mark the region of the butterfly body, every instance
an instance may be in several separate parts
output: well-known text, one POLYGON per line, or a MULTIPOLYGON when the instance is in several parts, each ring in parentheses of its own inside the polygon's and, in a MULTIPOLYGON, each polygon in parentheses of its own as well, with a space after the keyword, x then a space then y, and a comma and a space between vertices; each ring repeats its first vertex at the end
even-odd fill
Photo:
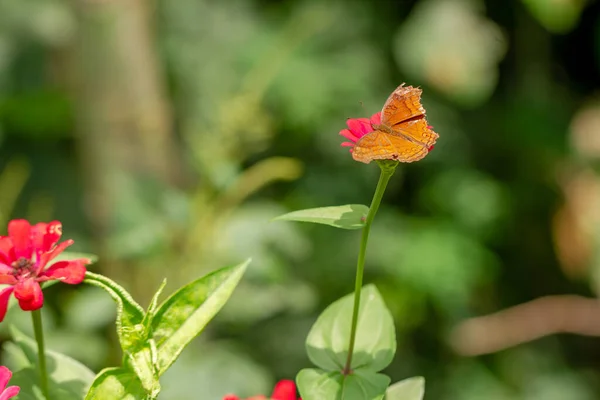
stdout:
POLYGON ((389 97, 383 107, 381 114, 381 123, 372 125, 374 130, 359 139, 353 149, 352 155, 355 160, 366 163, 380 159, 391 159, 406 162, 418 161, 427 155, 439 136, 427 123, 425 116, 425 111, 420 101, 422 89, 400 85, 389 97))

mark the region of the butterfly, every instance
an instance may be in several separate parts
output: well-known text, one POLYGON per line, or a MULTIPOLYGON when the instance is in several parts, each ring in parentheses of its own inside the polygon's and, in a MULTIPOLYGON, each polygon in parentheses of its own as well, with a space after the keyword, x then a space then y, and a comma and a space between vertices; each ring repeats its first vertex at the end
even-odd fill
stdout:
POLYGON ((352 157, 357 161, 368 163, 373 160, 388 159, 404 162, 412 162, 417 161, 425 157, 438 139, 439 135, 432 130, 425 118, 425 110, 420 101, 422 89, 402 84, 389 96, 384 105, 381 114, 381 120, 379 124, 373 124, 373 131, 363 136, 357 141, 352 150, 352 157))

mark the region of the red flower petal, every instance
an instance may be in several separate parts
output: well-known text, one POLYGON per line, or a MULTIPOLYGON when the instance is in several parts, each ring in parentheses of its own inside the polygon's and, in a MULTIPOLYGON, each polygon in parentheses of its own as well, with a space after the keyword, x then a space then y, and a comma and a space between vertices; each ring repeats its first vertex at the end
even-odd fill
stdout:
POLYGON ((11 286, 4 289, 0 292, 0 322, 2 322, 6 315, 8 304, 10 297, 14 290, 14 286, 11 286))
POLYGON ((8 229, 9 236, 12 241, 14 248, 15 258, 19 258, 23 257, 31 260, 33 249, 31 238, 31 226, 28 221, 21 219, 18 220, 13 220, 9 222, 8 229))
POLYGON ((8 237, 4 236, 5 237, 0 237, 0 262, 5 264, 10 265, 14 259, 14 255, 13 246, 12 240, 8 237))
POLYGON ((39 275, 49 261, 50 261, 64 251, 64 250, 75 242, 71 238, 57 245, 52 251, 45 253, 41 254, 40 258, 37 262, 37 272, 39 275))
POLYGON ((15 396, 20 392, 20 388, 17 386, 11 386, 6 389, 0 395, 0 400, 7 400, 15 396))
POLYGON ((356 119, 348 119, 347 124, 350 130, 353 134, 359 138, 372 131, 373 131, 370 120, 366 118, 360 118, 356 119))
POLYGON ((14 269, 13 267, 4 263, 3 264, 0 260, 0 275, 9 274, 13 273, 14 269))
POLYGON ((4 274, 0 274, 0 284, 8 284, 13 285, 17 283, 17 280, 14 275, 10 274, 8 274, 2 273, 4 274))
POLYGON ((30 278, 31 279, 26 279, 18 283, 14 286, 14 294, 17 299, 22 310, 29 311, 37 310, 43 306, 43 293, 38 282, 30 278))
POLYGON ((346 129, 345 129, 341 131, 340 132, 339 134, 347 139, 352 141, 353 142, 357 142, 359 138, 360 137, 355 136, 350 130, 346 129))
POLYGON ((381 112, 379 112, 375 114, 370 118, 371 125, 380 125, 381 123, 381 112))
POLYGON ((280 380, 276 385, 273 392, 272 399, 275 400, 296 400, 297 398, 296 391, 296 387, 294 381, 290 380, 280 380))
POLYGON ((38 276, 38 281, 55 280, 60 280, 65 283, 70 284, 79 284, 84 280, 86 271, 85 265, 90 263, 90 260, 86 259, 76 259, 78 260, 60 261, 43 271, 38 276))
POLYGON ((61 222, 57 221, 53 221, 47 224, 46 224, 43 236, 43 243, 41 249, 44 253, 52 249, 60 239, 62 235, 62 226, 61 222))
POLYGON ((227 395, 221 400, 243 400, 237 396, 233 395, 227 395))
POLYGON ((12 372, 6 367, 4 366, 0 366, 0 392, 4 390, 12 376, 12 372))
POLYGON ((347 123, 349 129, 340 130, 339 134, 349 140, 351 142, 343 142, 341 146, 347 147, 351 147, 361 138, 374 130, 373 125, 378 125, 381 121, 380 117, 381 113, 375 113, 370 119, 366 118, 360 118, 356 119, 348 118, 347 123))

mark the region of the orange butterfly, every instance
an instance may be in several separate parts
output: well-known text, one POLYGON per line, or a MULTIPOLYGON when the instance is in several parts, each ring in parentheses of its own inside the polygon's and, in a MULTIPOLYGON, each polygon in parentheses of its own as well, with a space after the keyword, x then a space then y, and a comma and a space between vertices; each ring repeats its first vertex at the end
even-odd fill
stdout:
POLYGON ((439 135, 432 130, 425 118, 425 110, 420 101, 422 90, 402 84, 390 95, 382 108, 380 124, 372 124, 373 131, 361 137, 353 147, 352 154, 354 160, 366 163, 376 160, 388 159, 403 162, 413 162, 424 158, 435 143, 439 135))

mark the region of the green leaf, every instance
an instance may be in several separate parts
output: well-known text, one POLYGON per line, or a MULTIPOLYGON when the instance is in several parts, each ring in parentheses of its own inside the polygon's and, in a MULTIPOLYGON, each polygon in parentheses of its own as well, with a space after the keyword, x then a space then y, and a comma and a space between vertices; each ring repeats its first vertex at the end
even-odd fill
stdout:
POLYGON ((136 373, 143 388, 152 396, 156 396, 161 391, 156 370, 156 357, 153 351, 155 345, 148 340, 148 330, 144 322, 145 315, 143 310, 126 290, 108 278, 98 274, 94 274, 87 271, 85 282, 101 287, 109 293, 117 303, 117 331, 122 349, 126 356, 127 365, 136 373))
POLYGON ((153 398, 147 395, 138 377, 133 373, 123 368, 106 368, 98 374, 84 400, 103 400, 107 399, 116 400, 149 400, 153 398))
MULTIPOLYGON (((351 365, 351 370, 365 369, 377 372, 383 369, 392 361, 396 348, 395 330, 392 316, 386 307, 381 296, 374 285, 367 285, 362 290, 354 352, 351 365)), ((347 358, 352 315, 354 300, 354 294, 350 294, 331 304, 319 317, 311 329, 306 341, 307 352, 310 359, 315 365, 327 371, 342 371, 347 358)))
POLYGON ((152 339, 150 339, 143 347, 136 350, 135 352, 127 354, 127 365, 134 370, 142 385, 142 386, 151 397, 158 395, 161 389, 156 368, 156 348, 152 339))
POLYGON ((355 371, 352 375, 345 376, 338 372, 328 372, 318 369, 303 369, 298 374, 296 379, 299 391, 303 400, 382 400, 390 381, 389 377, 370 371, 355 371))
MULTIPOLYGON (((65 355, 46 349, 46 355, 49 373, 49 387, 52 398, 68 400, 81 400, 94 379, 94 373, 81 363, 65 355)), ((41 392, 39 386, 37 345, 35 341, 21 332, 12 325, 10 329, 14 343, 8 342, 4 344, 3 349, 14 362, 18 362, 22 368, 15 372, 10 382, 11 385, 16 385, 21 387, 20 399, 40 399, 41 392)))
POLYGON ((147 319, 151 319, 154 315, 156 312, 158 305, 158 300, 163 291, 165 287, 167 282, 165 278, 153 296, 150 302, 146 316, 147 319))
POLYGON ((116 283, 108 278, 101 275, 92 273, 88 271, 84 282, 101 288, 107 291, 117 304, 117 316, 116 320, 117 332, 122 350, 126 353, 131 353, 136 351, 145 341, 145 331, 143 325, 144 311, 126 290, 116 283))
POLYGON ((202 331, 208 322, 214 317, 227 301, 244 273, 250 260, 235 266, 223 268, 203 277, 184 286, 172 295, 160 306, 152 320, 151 326, 152 337, 155 341, 157 350, 157 366, 158 376, 165 372, 168 368, 177 358, 185 346, 202 331))
POLYGON ((425 379, 422 377, 413 377, 398 382, 392 385, 387 389, 385 399, 388 400, 422 400, 424 396, 425 386, 425 379))
POLYGON ((316 208, 296 211, 279 216, 272 220, 280 220, 293 221, 308 222, 328 225, 343 229, 360 229, 364 226, 366 217, 369 210, 368 206, 357 204, 316 208))
POLYGON ((333 371, 331 372, 327 372, 320 369, 303 369, 297 374, 296 381, 300 395, 305 400, 320 399, 337 400, 341 399, 341 390, 343 382, 343 376, 341 373, 333 371))

